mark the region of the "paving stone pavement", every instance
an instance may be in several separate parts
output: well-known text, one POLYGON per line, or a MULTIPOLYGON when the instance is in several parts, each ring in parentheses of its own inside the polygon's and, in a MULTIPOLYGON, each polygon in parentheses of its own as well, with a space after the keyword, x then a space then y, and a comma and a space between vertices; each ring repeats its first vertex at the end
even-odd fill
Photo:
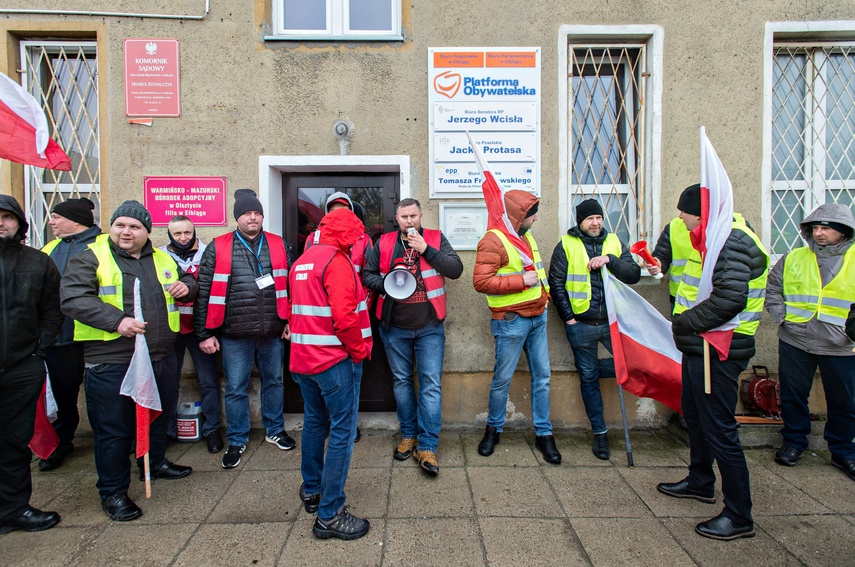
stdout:
POLYGON ((351 512, 371 520, 371 532, 357 541, 317 540, 311 534, 312 517, 302 509, 298 496, 300 481, 300 435, 296 449, 285 453, 263 442, 263 432, 254 430, 239 468, 226 471, 220 465, 222 455, 208 455, 204 442, 171 445, 169 459, 195 468, 192 476, 178 481, 154 480, 151 500, 144 499, 143 484, 134 478, 130 495, 143 508, 144 516, 130 523, 111 522, 99 508, 91 437, 78 437, 73 455, 56 471, 40 472, 33 462, 33 506, 59 512, 63 521, 54 529, 37 533, 14 532, 0 537, 0 562, 4 565, 291 565, 451 565, 530 566, 539 565, 818 565, 854 565, 855 550, 855 484, 830 465, 828 452, 811 452, 793 469, 775 465, 771 449, 748 449, 757 536, 753 538, 721 543, 695 535, 695 524, 720 512, 721 490, 714 505, 663 496, 654 485, 684 478, 689 449, 664 429, 631 431, 635 468, 629 469, 620 432, 611 432, 612 460, 600 462, 590 452, 590 435, 581 431, 556 432, 556 440, 565 460, 559 467, 545 463, 534 446, 534 434, 506 430, 494 455, 487 459, 476 454, 481 431, 444 431, 438 455, 441 472, 435 479, 423 474, 413 459, 397 463, 391 455, 399 438, 390 431, 364 430, 362 440, 356 444, 346 490, 351 512))

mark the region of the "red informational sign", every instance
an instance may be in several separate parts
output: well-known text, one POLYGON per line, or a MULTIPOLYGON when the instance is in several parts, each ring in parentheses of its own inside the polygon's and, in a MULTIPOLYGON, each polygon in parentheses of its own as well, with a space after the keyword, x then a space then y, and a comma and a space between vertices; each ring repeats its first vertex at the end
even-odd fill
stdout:
POLYGON ((226 178, 211 176, 182 176, 174 177, 146 176, 144 180, 144 205, 151 214, 153 226, 166 226, 171 218, 179 214, 188 217, 196 226, 223 226, 227 225, 226 214, 226 178))
POLYGON ((151 116, 180 117, 179 43, 177 39, 124 39, 125 94, 126 116, 151 116))

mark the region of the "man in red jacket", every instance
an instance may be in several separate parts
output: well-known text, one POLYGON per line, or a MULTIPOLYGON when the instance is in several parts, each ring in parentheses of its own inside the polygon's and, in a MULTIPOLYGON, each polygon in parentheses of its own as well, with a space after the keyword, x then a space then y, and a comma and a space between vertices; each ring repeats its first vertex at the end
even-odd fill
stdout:
POLYGON ((289 287, 291 295, 291 346, 290 369, 293 378, 300 386, 304 401, 304 418, 300 497, 307 512, 318 512, 312 533, 319 538, 356 539, 365 535, 371 526, 367 520, 352 516, 345 507, 344 486, 347 478, 356 430, 362 361, 370 355, 372 344, 370 322, 363 287, 349 257, 350 248, 365 234, 363 224, 350 210, 342 208, 328 213, 319 224, 317 241, 304 253, 289 273, 289 287), (329 441, 325 457, 323 450, 329 425, 329 441))

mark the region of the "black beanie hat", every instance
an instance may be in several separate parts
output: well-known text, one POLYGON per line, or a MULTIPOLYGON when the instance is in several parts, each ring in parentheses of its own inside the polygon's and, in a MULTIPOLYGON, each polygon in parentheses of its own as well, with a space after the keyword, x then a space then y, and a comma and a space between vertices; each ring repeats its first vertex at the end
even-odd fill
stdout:
POLYGON ((677 209, 685 213, 697 216, 701 216, 701 205, 700 184, 694 184, 684 189, 679 199, 677 209))
POLYGON ((812 227, 817 226, 825 226, 829 228, 833 229, 843 234, 846 239, 850 239, 853 235, 853 229, 845 224, 832 221, 816 221, 810 224, 812 227))
POLYGON ((263 217, 264 213, 263 208, 254 191, 250 189, 237 189, 235 192, 235 201, 233 210, 234 216, 236 220, 245 213, 252 211, 258 211, 263 217))
POLYGON ((118 217, 128 217, 133 218, 141 222, 148 232, 151 233, 152 227, 152 220, 150 214, 141 203, 135 200, 125 200, 114 212, 110 220, 111 226, 118 217))
POLYGON ((539 201, 535 201, 535 202, 527 212, 524 218, 528 218, 534 216, 538 211, 539 205, 539 201))
POLYGON ((601 204, 595 199, 591 198, 586 200, 585 200, 578 204, 575 209, 576 219, 577 225, 581 225, 582 221, 583 221, 590 216, 595 215, 605 216, 601 204))
POLYGON ((80 198, 78 199, 69 199, 54 206, 51 212, 87 227, 91 227, 95 224, 93 215, 94 203, 90 200, 86 198, 80 198))

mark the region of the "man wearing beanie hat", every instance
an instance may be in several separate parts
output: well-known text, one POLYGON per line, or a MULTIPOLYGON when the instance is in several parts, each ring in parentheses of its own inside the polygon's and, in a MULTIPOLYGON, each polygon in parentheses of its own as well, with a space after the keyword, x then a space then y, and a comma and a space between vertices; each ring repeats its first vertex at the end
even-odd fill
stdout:
POLYGON ((580 201, 575 210, 576 225, 567 231, 553 251, 548 276, 553 302, 564 324, 565 333, 574 355, 575 365, 579 374, 581 395, 593 433, 592 452, 599 459, 608 460, 610 455, 606 424, 603 415, 603 403, 599 383, 600 378, 616 377, 613 358, 599 359, 598 353, 599 343, 612 353, 608 316, 604 292, 602 266, 623 283, 634 284, 640 280, 640 270, 625 243, 604 227, 604 210, 595 198, 580 201))
MULTIPOLYGON (((40 459, 38 466, 40 471, 49 471, 60 466, 73 449, 73 439, 79 422, 78 399, 85 372, 83 343, 73 341, 74 320, 66 316, 54 345, 49 349, 46 360, 52 390, 57 406, 57 418, 53 423, 60 442, 56 450, 46 459, 40 459)), ((64 200, 53 207, 49 222, 55 238, 41 249, 52 258, 61 275, 65 272, 69 259, 83 251, 94 241, 101 231, 94 221, 94 203, 86 198, 64 200)))
POLYGON ((840 469, 851 479, 855 480, 855 361, 853 335, 847 335, 847 318, 852 319, 851 307, 855 300, 855 247, 853 243, 854 220, 850 208, 841 204, 822 204, 800 224, 802 238, 808 245, 793 250, 780 259, 770 271, 766 291, 766 308, 778 328, 779 363, 783 446, 776 451, 775 460, 780 465, 795 466, 807 447, 811 424, 808 400, 818 366, 823 384, 828 416, 823 433, 831 453, 831 464, 840 469))
POLYGON ((477 450, 481 456, 488 457, 494 452, 504 425, 511 381, 522 352, 526 353, 530 372, 532 421, 535 429, 536 446, 547 463, 560 464, 562 457, 555 444, 550 417, 550 372, 547 333, 547 305, 550 291, 537 244, 530 230, 537 219, 538 199, 526 191, 509 189, 504 195, 504 204, 508 218, 527 250, 517 249, 504 231, 496 229, 489 230, 478 243, 472 283, 478 292, 486 294, 491 313, 491 330, 495 340, 495 366, 489 394, 487 425, 477 450), (524 265, 523 253, 532 261, 528 270, 524 265))
POLYGON ((28 445, 33 436, 37 401, 45 383, 45 358, 48 347, 53 343, 62 322, 62 314, 59 307, 59 273, 46 254, 22 244, 28 227, 22 208, 12 196, 0 195, 0 309, 0 416, 2 435, 0 439, 0 535, 12 530, 37 531, 51 528, 61 520, 57 512, 45 512, 31 507, 32 483, 30 464, 32 454, 28 445))
POLYGON ((222 468, 229 469, 237 467, 249 439, 250 424, 249 385, 253 362, 257 363, 261 387, 261 412, 266 434, 265 441, 282 450, 292 450, 297 444, 284 428, 284 396, 283 373, 285 339, 290 338, 288 284, 288 270, 292 263, 291 248, 281 237, 263 230, 263 207, 251 189, 238 189, 235 193, 234 213, 237 223, 237 229, 214 239, 203 254, 199 270, 200 293, 195 302, 193 318, 194 331, 203 352, 211 354, 222 348, 224 373, 226 378, 225 403, 228 448, 222 459, 222 468))
MULTIPOLYGON (((84 359, 87 367, 84 384, 89 419, 94 435, 97 484, 103 510, 114 521, 131 521, 143 513, 128 496, 131 474, 128 458, 136 430, 136 406, 133 399, 120 393, 135 353, 135 337, 141 333, 145 337, 162 407, 167 408, 175 405, 180 375, 173 348, 179 328, 179 314, 175 299, 192 300, 198 288, 193 276, 184 272, 169 255, 154 247, 148 237, 151 227, 151 217, 146 209, 137 201, 124 201, 112 215, 109 234, 101 235, 82 252, 70 259, 62 281, 61 294, 63 313, 75 320, 74 339, 84 343, 84 359), (136 319, 135 288, 138 282, 142 319, 136 319)), ((191 467, 171 463, 166 457, 168 414, 163 413, 151 423, 150 442, 151 478, 178 479, 191 474, 191 467)), ((143 480, 142 460, 138 459, 141 480, 143 480)))
MULTIPOLYGON (((762 315, 769 258, 759 238, 740 215, 734 212, 731 228, 714 264, 711 276, 711 291, 706 299, 698 300, 698 290, 703 274, 703 263, 699 253, 689 257, 676 292, 672 329, 675 344, 682 354, 682 391, 681 406, 689 434, 690 456, 688 476, 677 482, 659 483, 656 490, 674 498, 692 498, 708 504, 715 503, 715 462, 721 477, 724 508, 719 515, 696 525, 695 530, 701 536, 719 540, 730 540, 754 536, 749 473, 737 431, 738 425, 733 415, 737 404, 739 374, 744 371, 755 352, 754 336, 762 315), (702 334, 720 327, 732 321, 739 322, 732 333, 729 347, 724 357, 708 344, 702 334), (709 376, 710 392, 705 391, 705 376, 709 376)), ((680 217, 690 232, 701 227, 700 190, 688 189, 679 200, 680 217)))

